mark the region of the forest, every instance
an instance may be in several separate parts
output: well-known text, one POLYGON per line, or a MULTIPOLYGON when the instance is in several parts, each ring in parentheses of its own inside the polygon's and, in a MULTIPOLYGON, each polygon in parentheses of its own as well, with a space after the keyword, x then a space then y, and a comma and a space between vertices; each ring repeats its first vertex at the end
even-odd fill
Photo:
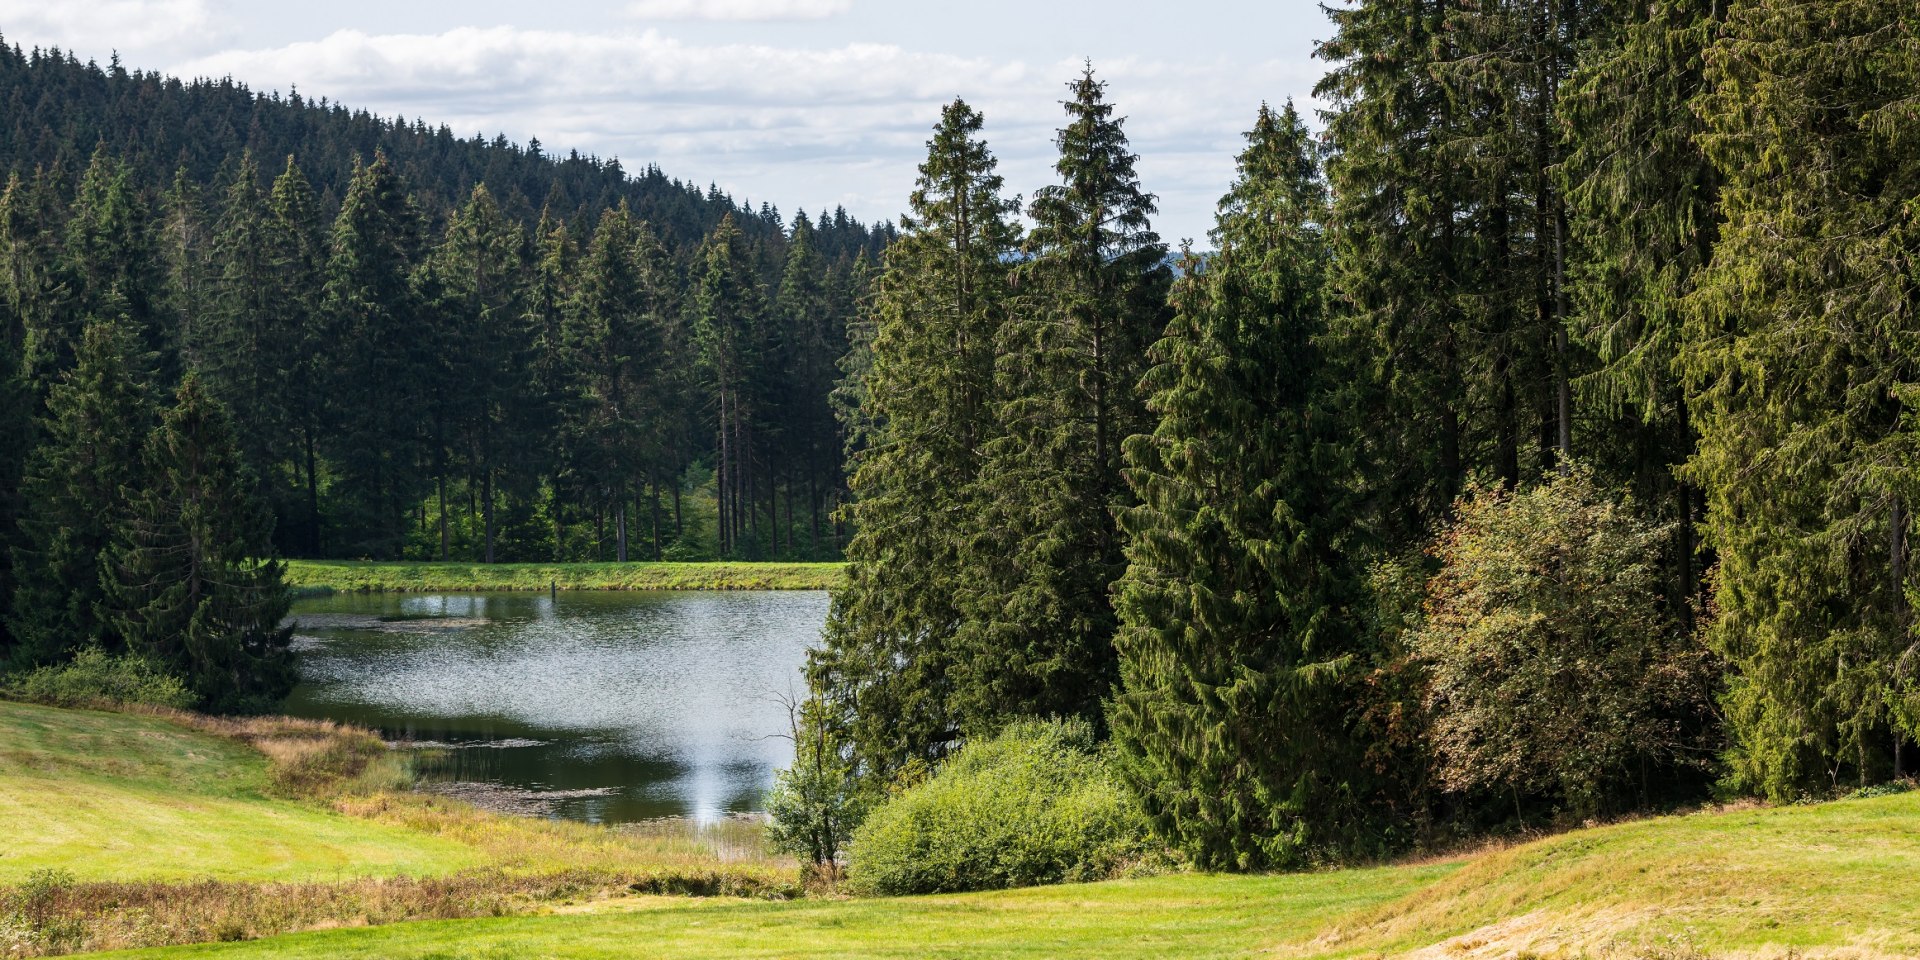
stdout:
MULTIPOLYGON (((1243 151, 1203 248, 1170 249, 1110 89, 1090 66, 1065 86, 1054 182, 1015 194, 998 174, 986 116, 959 97, 937 117, 906 213, 894 225, 748 203, 645 170, 217 81, 187 82, 0 44, 8 178, 0 203, 0 519, 7 670, 55 665, 97 647, 181 677, 204 710, 269 710, 292 684, 283 557, 438 560, 846 559, 795 722, 796 758, 770 798, 777 842, 825 866, 924 842, 965 798, 993 795, 992 763, 1071 778, 1102 826, 1209 869, 1254 870, 1369 860, 1483 835, 1752 795, 1785 802, 1905 779, 1920 721, 1920 653, 1909 551, 1920 427, 1907 405, 1920 374, 1920 24, 1907 0, 1358 0, 1331 6, 1317 116, 1290 102, 1250 109, 1243 151)), ((899 856, 896 893, 1078 877, 1077 867, 999 878, 924 874, 926 857, 899 856)), ((1145 855, 1127 840, 1086 870, 1145 855)))

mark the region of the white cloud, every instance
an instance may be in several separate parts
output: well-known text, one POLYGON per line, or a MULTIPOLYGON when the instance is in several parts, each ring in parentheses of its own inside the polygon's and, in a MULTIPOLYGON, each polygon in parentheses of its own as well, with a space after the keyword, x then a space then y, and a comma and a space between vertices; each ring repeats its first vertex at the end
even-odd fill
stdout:
POLYGON ((820 19, 846 14, 852 7, 852 0, 633 0, 626 8, 627 15, 637 19, 662 20, 705 20, 750 21, 820 19))
POLYGON ((0 0, 0 27, 5 29, 8 42, 26 45, 56 46, 70 50, 78 46, 97 47, 102 36, 111 36, 117 50, 145 50, 187 43, 202 44, 218 35, 217 22, 205 0, 0 0))
MULTIPOLYGON (((537 134, 548 149, 621 157, 631 170, 646 162, 702 184, 712 179, 739 198, 776 202, 787 212, 841 203, 862 219, 889 219, 902 209, 932 124, 945 102, 962 95, 987 116, 986 137, 1001 160, 1009 191, 1027 194, 1052 179, 1053 135, 1077 60, 1045 64, 914 51, 890 44, 855 44, 815 49, 752 44, 691 44, 652 30, 607 34, 469 27, 433 34, 372 34, 344 29, 319 40, 266 49, 228 51, 179 63, 173 71, 186 76, 232 76, 261 89, 289 89, 380 112, 446 124, 462 135, 503 132, 520 142, 537 134)), ((1146 187, 1161 196, 1160 230, 1170 241, 1203 235, 1258 102, 1311 86, 1303 64, 1116 60, 1096 64, 1127 123, 1146 187)))

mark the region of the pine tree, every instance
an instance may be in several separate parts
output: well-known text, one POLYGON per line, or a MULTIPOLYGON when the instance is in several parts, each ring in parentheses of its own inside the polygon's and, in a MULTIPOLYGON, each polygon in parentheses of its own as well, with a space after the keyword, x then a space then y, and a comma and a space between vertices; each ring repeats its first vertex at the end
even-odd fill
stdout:
POLYGON ((59 231, 60 205, 55 176, 42 170, 28 181, 12 173, 0 198, 0 297, 17 328, 22 376, 32 390, 27 415, 35 414, 57 371, 69 363, 79 329, 71 323, 70 291, 61 273, 59 231))
POLYGON ((387 558, 400 557, 407 530, 406 512, 417 502, 423 473, 426 393, 435 351, 412 278, 420 254, 419 215, 391 163, 381 154, 356 172, 334 226, 326 272, 324 307, 331 366, 327 384, 329 405, 337 412, 338 430, 330 439, 343 493, 340 518, 348 555, 387 558))
POLYGON ((881 778, 913 759, 935 760, 957 733, 949 671, 956 655, 955 636, 966 613, 956 586, 963 582, 964 544, 981 523, 972 499, 986 443, 998 433, 992 409, 995 342, 1011 298, 1009 261, 1018 240, 1015 202, 1003 197, 997 162, 980 136, 984 118, 958 99, 945 108, 928 147, 898 240, 889 247, 872 293, 870 347, 852 354, 862 445, 851 458, 849 518, 854 526, 845 585, 834 594, 823 649, 815 654, 808 670, 823 722, 841 731, 870 770, 881 778))
POLYGON ((1719 554, 1710 640, 1732 667, 1724 707, 1736 780, 1777 799, 1848 780, 1867 783, 1905 768, 1904 745, 1920 732, 1909 547, 1919 454, 1914 417, 1920 353, 1915 347, 1920 288, 1911 266, 1920 252, 1913 197, 1920 196, 1920 58, 1913 43, 1913 6, 1903 0, 1755 0, 1731 8, 1724 32, 1707 52, 1707 89, 1696 105, 1707 127, 1700 139, 1722 179, 1722 231, 1689 303, 1682 357, 1700 440, 1686 475, 1707 492, 1706 541, 1719 554))
POLYGON ((994 415, 1004 433, 990 441, 976 494, 986 514, 967 546, 969 610, 960 644, 966 649, 953 670, 956 710, 968 731, 985 731, 1021 715, 1100 717, 1100 705, 1118 679, 1110 585, 1125 571, 1116 513, 1134 504, 1122 474, 1124 439, 1152 428, 1139 382, 1147 367, 1147 349, 1164 333, 1170 273, 1165 249, 1149 225, 1155 199, 1141 188, 1120 119, 1090 68, 1068 86, 1067 124, 1057 135, 1059 183, 1038 190, 1028 212, 1035 224, 1025 243, 1028 260, 1016 271, 1021 300, 999 334, 994 415))
POLYGON ((1326 319, 1326 193, 1311 137, 1290 102, 1280 115, 1263 106, 1239 161, 1239 177, 1220 205, 1213 256, 1190 262, 1174 293, 1176 313, 1145 382, 1159 426, 1128 441, 1129 479, 1141 503, 1122 514, 1130 568, 1118 587, 1122 689, 1113 702, 1111 723, 1128 759, 1125 770, 1163 833, 1203 867, 1255 868, 1296 863, 1351 842, 1358 817, 1351 778, 1359 768, 1342 727, 1341 681, 1357 662, 1351 618, 1359 586, 1346 535, 1352 512, 1340 483, 1349 475, 1320 352, 1326 319))
POLYGON ((176 169, 172 183, 162 195, 155 239, 162 271, 158 322, 166 326, 170 340, 179 354, 176 368, 163 372, 163 376, 192 368, 198 362, 199 328, 207 322, 214 278, 213 249, 201 188, 183 167, 176 169))
POLYGON ((134 327, 125 320, 93 322, 82 332, 74 366, 51 388, 38 432, 42 438, 27 462, 21 488, 26 507, 12 561, 17 581, 8 616, 14 644, 8 665, 18 668, 58 662, 80 647, 95 643, 115 648, 118 638, 95 610, 102 596, 100 564, 115 528, 128 513, 129 494, 143 483, 141 448, 153 417, 153 402, 148 379, 152 360, 140 347, 134 327))
POLYGON ((294 659, 288 648, 292 627, 282 625, 291 601, 270 548, 271 518, 245 465, 235 433, 225 411, 193 374, 186 376, 174 401, 144 446, 146 480, 133 496, 128 514, 117 525, 112 546, 102 557, 100 574, 105 590, 97 612, 129 651, 161 665, 185 679, 204 710, 227 712, 263 710, 280 701, 294 684, 294 659))

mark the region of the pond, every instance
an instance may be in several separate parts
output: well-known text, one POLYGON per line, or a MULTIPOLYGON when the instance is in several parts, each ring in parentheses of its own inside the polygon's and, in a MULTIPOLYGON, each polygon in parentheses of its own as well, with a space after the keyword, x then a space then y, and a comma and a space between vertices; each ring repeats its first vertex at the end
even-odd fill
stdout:
POLYGON ((387 739, 423 746, 415 767, 429 787, 503 808, 597 822, 623 822, 679 815, 705 821, 758 809, 776 771, 791 760, 786 699, 802 694, 805 651, 818 642, 829 604, 825 592, 586 592, 558 594, 355 594, 299 600, 293 612, 303 680, 284 706, 290 715, 338 720, 378 729, 387 739))

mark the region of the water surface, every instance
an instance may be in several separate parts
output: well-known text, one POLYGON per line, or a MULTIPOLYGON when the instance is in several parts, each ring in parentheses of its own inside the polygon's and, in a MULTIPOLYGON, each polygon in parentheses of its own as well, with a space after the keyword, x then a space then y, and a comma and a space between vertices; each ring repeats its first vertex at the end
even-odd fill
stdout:
POLYGON ((677 815, 706 819, 757 810, 774 772, 792 759, 785 699, 801 693, 805 651, 817 642, 828 604, 825 592, 595 592, 539 594, 344 595, 302 600, 293 609, 304 680, 285 705, 290 715, 336 719, 376 728, 390 739, 445 745, 422 756, 421 773, 430 780, 478 783, 511 792, 543 793, 542 806, 560 817, 611 822, 677 815))

